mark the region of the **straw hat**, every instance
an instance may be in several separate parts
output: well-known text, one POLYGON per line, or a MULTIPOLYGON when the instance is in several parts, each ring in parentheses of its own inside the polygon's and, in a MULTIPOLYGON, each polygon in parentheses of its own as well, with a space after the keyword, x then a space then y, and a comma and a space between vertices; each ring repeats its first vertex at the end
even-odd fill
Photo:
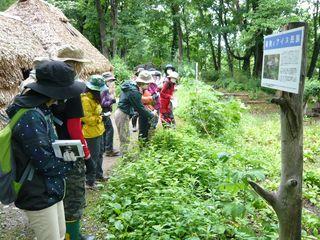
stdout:
POLYGON ((150 71, 151 70, 149 70, 151 74, 153 76, 161 76, 161 72, 157 70, 150 71))
POLYGON ((102 74, 102 75, 106 82, 107 81, 112 81, 116 80, 116 79, 112 73, 110 72, 106 72, 102 74))
POLYGON ((174 79, 178 80, 179 78, 179 74, 176 72, 171 72, 167 77, 171 79, 173 78, 174 79))
POLYGON ((137 76, 141 73, 139 72, 145 71, 145 69, 140 67, 136 70, 135 75, 137 76))
POLYGON ((148 71, 144 70, 145 71, 141 71, 138 76, 136 80, 134 80, 138 83, 143 83, 148 84, 153 82, 153 79, 151 75, 148 71))
POLYGON ((71 45, 64 45, 57 49, 56 54, 53 54, 55 55, 51 57, 55 60, 64 61, 73 61, 83 63, 88 63, 91 61, 89 60, 84 58, 84 53, 81 49, 71 45))

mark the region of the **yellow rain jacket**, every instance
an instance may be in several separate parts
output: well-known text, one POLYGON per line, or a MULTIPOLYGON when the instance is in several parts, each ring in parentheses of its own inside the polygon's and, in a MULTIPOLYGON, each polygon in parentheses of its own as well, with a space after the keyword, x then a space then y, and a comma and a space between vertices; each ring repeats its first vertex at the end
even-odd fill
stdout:
POLYGON ((81 94, 81 98, 84 112, 84 116, 81 120, 83 124, 83 129, 82 127, 83 134, 85 138, 94 138, 100 136, 104 133, 105 130, 101 115, 102 111, 102 108, 100 104, 96 102, 96 101, 93 96, 90 92, 86 92, 86 93, 81 94))

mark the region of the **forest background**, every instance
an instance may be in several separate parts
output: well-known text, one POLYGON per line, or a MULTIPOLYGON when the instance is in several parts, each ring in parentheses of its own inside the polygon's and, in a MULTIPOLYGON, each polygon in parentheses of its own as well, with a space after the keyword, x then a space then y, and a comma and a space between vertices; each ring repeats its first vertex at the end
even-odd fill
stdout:
MULTIPOLYGON (((277 31, 280 31, 282 26, 289 22, 296 21, 305 21, 309 24, 308 39, 308 65, 307 74, 308 78, 320 79, 318 58, 320 49, 320 27, 319 0, 162 0, 46 0, 61 9, 77 29, 82 33, 107 57, 114 62, 124 61, 131 71, 137 64, 152 63, 158 67, 162 67, 169 62, 194 68, 195 62, 199 63, 199 68, 202 79, 209 81, 217 81, 217 84, 223 87, 245 88, 255 88, 260 86, 260 78, 262 69, 263 47, 263 37, 277 31)), ((16 0, 0 0, 0 11, 5 9, 16 0)))
MULTIPOLYGON (((242 105, 237 101, 226 102, 220 93, 213 91, 205 84, 192 81, 195 63, 198 63, 201 79, 215 86, 229 90, 260 91, 264 36, 280 31, 288 22, 303 21, 308 23, 308 55, 306 93, 320 98, 320 66, 319 62, 320 40, 320 17, 319 0, 130 0, 46 0, 62 10, 76 28, 113 63, 118 80, 122 81, 131 76, 133 68, 139 64, 153 63, 160 70, 169 62, 174 64, 185 80, 178 92, 180 105, 176 115, 182 120, 177 131, 156 133, 149 147, 126 157, 115 170, 108 184, 107 193, 102 194, 98 204, 89 205, 86 214, 87 224, 98 226, 97 234, 112 239, 210 239, 276 239, 278 228, 274 213, 249 190, 248 180, 265 181, 266 188, 275 190, 279 183, 280 134, 278 113, 261 110, 261 115, 242 114, 242 105), (137 153, 140 160, 135 161, 137 153)), ((318 172, 320 143, 318 136, 319 123, 310 120, 306 124, 304 153, 305 165, 303 196, 304 201, 303 218, 303 239, 319 239, 320 230, 319 221, 319 197, 320 181, 318 172)), ((0 11, 7 9, 15 0, 0 0, 0 11)))

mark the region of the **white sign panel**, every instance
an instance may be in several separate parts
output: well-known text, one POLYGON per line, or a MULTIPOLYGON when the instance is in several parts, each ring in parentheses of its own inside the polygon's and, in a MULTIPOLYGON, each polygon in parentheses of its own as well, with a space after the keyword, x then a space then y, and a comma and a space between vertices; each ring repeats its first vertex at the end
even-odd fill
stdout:
POLYGON ((264 49, 263 60, 262 77, 261 86, 265 87, 279 90, 294 93, 298 93, 299 89, 300 75, 301 71, 302 55, 302 51, 304 31, 304 27, 294 29, 271 35, 264 37, 264 49))

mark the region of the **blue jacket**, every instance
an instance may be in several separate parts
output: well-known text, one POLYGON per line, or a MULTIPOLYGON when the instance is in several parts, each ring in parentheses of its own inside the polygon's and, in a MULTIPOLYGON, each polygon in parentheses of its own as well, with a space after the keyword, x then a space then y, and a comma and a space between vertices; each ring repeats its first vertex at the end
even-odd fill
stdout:
MULTIPOLYGON (((52 146, 52 142, 57 139, 50 116, 51 116, 51 112, 46 106, 42 105, 38 108, 44 115, 36 111, 29 111, 25 113, 17 123, 12 132, 12 148, 17 168, 17 181, 22 176, 23 172, 29 161, 30 161, 35 170, 33 178, 24 182, 20 190, 15 204, 18 208, 26 210, 40 210, 49 207, 62 200, 64 196, 65 189, 64 174, 72 168, 72 163, 63 161, 63 159, 56 158, 52 146)), ((13 103, 7 110, 8 116, 11 118, 21 107, 13 103)))

